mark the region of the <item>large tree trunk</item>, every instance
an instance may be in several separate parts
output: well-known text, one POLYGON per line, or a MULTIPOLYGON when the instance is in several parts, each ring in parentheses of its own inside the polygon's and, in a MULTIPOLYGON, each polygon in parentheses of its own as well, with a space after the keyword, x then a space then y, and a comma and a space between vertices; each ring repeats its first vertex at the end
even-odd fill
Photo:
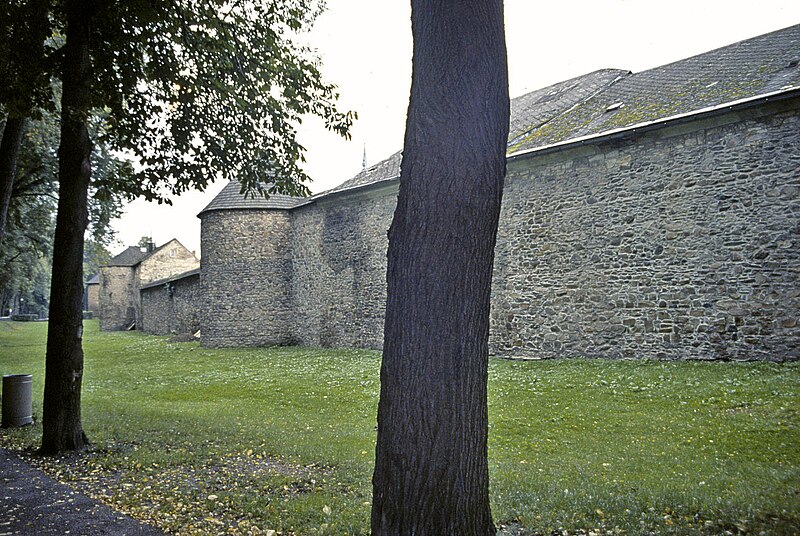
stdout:
POLYGON ((87 130, 87 120, 90 107, 91 67, 89 52, 90 38, 88 2, 72 0, 67 5, 67 26, 63 78, 61 139, 58 153, 59 163, 59 200, 54 244, 43 412, 43 433, 41 453, 50 454, 83 448, 87 440, 82 429, 80 404, 83 367, 82 337, 83 259, 84 234, 88 223, 87 196, 91 171, 90 156, 92 147, 87 130))
POLYGON ((505 171, 505 156, 509 119, 509 105, 502 0, 412 0, 412 27, 414 42, 412 86, 401 171, 398 204, 389 233, 388 286, 375 469, 373 479, 372 535, 437 535, 485 536, 495 534, 489 505, 487 449, 487 375, 490 292, 495 242, 505 171))
POLYGON ((2 243, 9 205, 12 194, 19 152, 25 129, 26 118, 9 115, 3 129, 2 139, 0 143, 0 243, 2 243))

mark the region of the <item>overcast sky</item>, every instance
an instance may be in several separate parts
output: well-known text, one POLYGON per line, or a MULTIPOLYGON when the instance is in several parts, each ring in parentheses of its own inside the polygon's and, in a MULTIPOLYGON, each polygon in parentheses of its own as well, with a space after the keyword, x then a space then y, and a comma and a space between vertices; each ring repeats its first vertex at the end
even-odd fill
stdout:
MULTIPOLYGON (((510 92, 512 98, 551 84, 603 68, 615 68, 639 72, 755 36, 800 23, 800 0, 723 1, 711 0, 562 0, 554 3, 529 0, 506 0, 505 5, 510 92)), ((299 140, 307 149, 307 171, 314 181, 309 186, 314 193, 326 190, 352 177, 360 170, 365 147, 368 166, 378 162, 402 148, 411 72, 410 2, 406 0, 328 0, 328 8, 306 38, 321 57, 326 78, 340 87, 340 108, 357 110, 359 117, 348 142, 325 130, 320 122, 312 118, 301 126, 299 140)), ((111 252, 117 253, 143 236, 152 236, 158 246, 174 237, 199 255, 200 225, 197 215, 225 185, 225 181, 213 184, 205 193, 192 192, 175 199, 172 208, 140 201, 128 205, 125 216, 114 223, 120 243, 111 252)))

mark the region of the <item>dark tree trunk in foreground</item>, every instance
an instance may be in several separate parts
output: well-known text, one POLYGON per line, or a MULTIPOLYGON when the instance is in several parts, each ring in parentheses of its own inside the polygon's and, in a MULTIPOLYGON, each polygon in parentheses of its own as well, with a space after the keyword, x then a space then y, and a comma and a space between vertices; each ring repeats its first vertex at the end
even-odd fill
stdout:
POLYGON ((490 292, 494 250, 504 176, 509 107, 502 0, 412 0, 412 26, 414 42, 413 71, 397 208, 389 233, 388 292, 381 377, 376 463, 373 480, 372 535, 486 536, 495 534, 489 505, 487 449, 487 375, 490 292))
POLYGON ((87 1, 73 0, 67 5, 67 26, 63 77, 61 141, 58 153, 59 163, 59 200, 54 245, 43 410, 43 433, 41 453, 50 454, 83 448, 87 441, 82 429, 80 405, 83 366, 82 335, 83 260, 84 233, 88 224, 87 195, 91 171, 90 162, 91 145, 87 128, 88 111, 90 107, 91 67, 89 52, 90 18, 87 1))
POLYGON ((0 142, 0 243, 2 243, 9 205, 12 194, 19 152, 25 129, 26 118, 9 115, 3 129, 2 138, 0 142))

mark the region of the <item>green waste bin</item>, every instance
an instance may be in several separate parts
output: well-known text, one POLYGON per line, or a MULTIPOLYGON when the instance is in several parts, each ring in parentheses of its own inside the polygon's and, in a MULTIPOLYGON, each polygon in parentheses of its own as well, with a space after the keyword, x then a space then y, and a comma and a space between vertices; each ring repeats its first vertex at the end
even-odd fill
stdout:
POLYGON ((2 383, 2 427, 17 427, 33 423, 32 414, 32 374, 14 374, 12 375, 4 375, 2 383))

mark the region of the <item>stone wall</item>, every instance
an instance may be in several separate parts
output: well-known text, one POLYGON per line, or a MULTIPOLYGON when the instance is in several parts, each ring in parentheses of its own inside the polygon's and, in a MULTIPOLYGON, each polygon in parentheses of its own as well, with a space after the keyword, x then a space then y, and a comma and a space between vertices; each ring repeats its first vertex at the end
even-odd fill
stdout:
POLYGON ((205 314, 202 329, 202 344, 211 347, 254 346, 266 346, 291 343, 291 321, 293 317, 290 289, 292 266, 290 243, 290 212, 279 210, 228 210, 202 213, 201 222, 201 247, 203 252, 201 267, 205 314))
POLYGON ((143 288, 141 292, 142 321, 140 325, 142 330, 149 333, 160 335, 194 333, 201 329, 202 298, 201 293, 200 277, 199 273, 190 276, 143 288))
POLYGON ((339 194, 292 210, 293 277, 292 282, 292 306, 296 313, 293 317, 292 336, 299 345, 337 347, 381 348, 386 294, 386 253, 388 245, 387 235, 396 203, 397 189, 396 182, 386 186, 375 185, 357 193, 339 194))
POLYGON ((134 300, 135 272, 133 267, 121 266, 106 266, 101 269, 99 289, 99 302, 100 330, 109 331, 126 329, 136 318, 136 301, 134 300))
POLYGON ((177 240, 173 239, 160 247, 135 267, 135 274, 133 291, 136 298, 135 302, 137 323, 137 329, 142 329, 141 327, 146 321, 143 316, 143 305, 141 301, 141 289, 149 283, 193 270, 199 268, 199 262, 194 253, 188 250, 177 240))
MULTIPOLYGON (((509 164, 495 260, 490 348, 497 355, 533 358, 592 356, 608 358, 711 359, 797 359, 800 355, 799 215, 800 137, 800 104, 797 100, 687 119, 512 158, 509 164)), ((203 344, 210 346, 248 346, 288 343, 318 346, 381 347, 385 296, 386 236, 396 201, 396 180, 321 197, 293 210, 212 211, 202 215, 203 283, 209 320, 203 327, 203 344)))
POLYGON ((800 330, 797 326, 800 259, 800 205, 798 183, 800 176, 800 118, 796 109, 780 112, 779 106, 727 115, 511 162, 508 171, 496 254, 493 293, 491 348, 497 354, 530 357, 577 357, 686 359, 797 359, 800 355, 800 330))

